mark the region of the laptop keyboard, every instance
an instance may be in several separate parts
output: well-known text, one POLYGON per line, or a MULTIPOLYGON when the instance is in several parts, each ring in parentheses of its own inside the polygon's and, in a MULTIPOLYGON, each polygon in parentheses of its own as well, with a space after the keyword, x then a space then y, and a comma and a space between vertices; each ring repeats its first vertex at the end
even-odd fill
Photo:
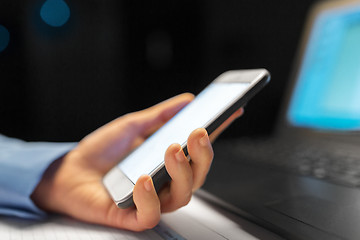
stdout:
POLYGON ((309 176, 320 179, 324 179, 328 181, 347 186, 356 187, 360 187, 360 149, 353 146, 343 145, 335 144, 337 145, 313 143, 299 144, 288 142, 288 143, 272 141, 267 142, 261 141, 257 142, 251 141, 240 142, 242 143, 236 144, 237 148, 234 149, 234 144, 227 144, 233 148, 228 151, 235 151, 238 159, 254 164, 259 164, 274 168, 278 168, 282 170, 294 172, 301 175, 309 176))

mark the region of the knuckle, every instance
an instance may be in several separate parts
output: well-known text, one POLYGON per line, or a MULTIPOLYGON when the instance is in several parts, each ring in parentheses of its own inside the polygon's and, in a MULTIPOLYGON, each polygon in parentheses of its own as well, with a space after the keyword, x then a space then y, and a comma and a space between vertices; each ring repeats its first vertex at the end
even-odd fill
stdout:
POLYGON ((188 205, 188 204, 190 201, 192 197, 192 192, 189 193, 184 195, 184 196, 180 204, 180 207, 184 207, 184 206, 188 205))
POLYGON ((138 114, 136 113, 129 113, 121 117, 122 120, 118 126, 119 127, 127 132, 131 132, 137 130, 139 124, 138 123, 138 114))
POLYGON ((146 229, 151 229, 155 227, 160 221, 160 214, 159 216, 153 217, 149 219, 146 220, 143 224, 144 231, 146 229))
POLYGON ((209 150, 209 158, 210 162, 213 160, 214 156, 214 152, 212 148, 209 150))

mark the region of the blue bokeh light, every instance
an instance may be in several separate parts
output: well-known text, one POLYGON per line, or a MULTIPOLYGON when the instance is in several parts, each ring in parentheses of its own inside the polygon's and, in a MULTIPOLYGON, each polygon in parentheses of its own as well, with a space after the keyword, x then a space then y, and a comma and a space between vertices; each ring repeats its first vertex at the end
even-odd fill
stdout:
POLYGON ((7 47, 9 43, 10 39, 10 35, 8 30, 2 25, 0 25, 0 52, 4 51, 7 47))
POLYGON ((66 2, 62 0, 48 0, 46 1, 45 1, 41 8, 40 13, 41 18, 42 18, 45 23, 53 27, 60 27, 62 26, 69 20, 70 16, 70 9, 66 2))

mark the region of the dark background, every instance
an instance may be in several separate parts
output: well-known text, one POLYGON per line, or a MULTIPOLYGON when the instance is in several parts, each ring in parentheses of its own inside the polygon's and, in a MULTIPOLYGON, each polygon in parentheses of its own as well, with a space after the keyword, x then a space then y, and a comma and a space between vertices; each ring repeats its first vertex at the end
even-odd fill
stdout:
POLYGON ((265 67, 273 74, 271 84, 247 105, 245 115, 234 124, 224 133, 223 138, 265 135, 272 133, 284 90, 289 78, 307 12, 314 0, 291 1, 287 0, 236 0, 146 1, 92 0, 82 1, 66 0, 71 12, 70 20, 62 27, 52 27, 43 22, 39 13, 43 1, 23 0, 1 0, 0 5, 0 24, 5 26, 10 32, 10 42, 6 50, 0 53, 0 132, 9 136, 30 140, 65 141, 77 141, 93 130, 117 117, 129 112, 143 109, 177 94, 188 91, 196 94, 212 80, 226 70, 265 67))

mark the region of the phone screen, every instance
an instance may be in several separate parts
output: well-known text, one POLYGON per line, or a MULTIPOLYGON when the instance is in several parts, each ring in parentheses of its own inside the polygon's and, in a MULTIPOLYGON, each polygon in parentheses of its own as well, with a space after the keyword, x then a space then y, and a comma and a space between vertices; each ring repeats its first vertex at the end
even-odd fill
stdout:
POLYGON ((250 83, 226 83, 216 82, 211 84, 206 88, 190 103, 179 112, 161 128, 147 139, 142 145, 124 159, 118 166, 127 177, 135 184, 138 178, 144 174, 150 174, 163 162, 166 149, 173 143, 178 143, 183 146, 186 142, 188 137, 192 131, 198 128, 205 127, 222 113, 240 97, 244 94, 250 83))

